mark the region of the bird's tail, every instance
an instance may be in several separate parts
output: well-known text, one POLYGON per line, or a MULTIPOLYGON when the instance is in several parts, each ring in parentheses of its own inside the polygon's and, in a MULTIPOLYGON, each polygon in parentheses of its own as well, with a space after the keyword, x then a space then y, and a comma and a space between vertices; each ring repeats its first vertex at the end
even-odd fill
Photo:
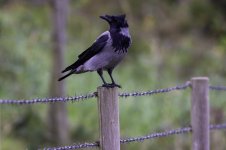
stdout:
POLYGON ((69 72, 69 73, 58 79, 58 81, 60 81, 66 78, 72 74, 73 74, 73 72, 69 72))

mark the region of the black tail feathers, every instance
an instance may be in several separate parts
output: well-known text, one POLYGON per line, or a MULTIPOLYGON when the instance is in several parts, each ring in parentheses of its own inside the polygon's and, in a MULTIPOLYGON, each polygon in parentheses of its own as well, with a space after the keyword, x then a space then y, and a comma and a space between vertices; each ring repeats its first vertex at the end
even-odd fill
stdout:
POLYGON ((74 73, 72 72, 69 73, 58 79, 58 81, 60 81, 66 78, 72 74, 74 73))

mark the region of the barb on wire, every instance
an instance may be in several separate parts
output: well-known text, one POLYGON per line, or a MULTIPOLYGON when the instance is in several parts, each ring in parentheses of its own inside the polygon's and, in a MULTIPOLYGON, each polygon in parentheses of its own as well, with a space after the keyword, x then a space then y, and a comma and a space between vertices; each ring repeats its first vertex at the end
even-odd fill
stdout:
MULTIPOLYGON (((158 132, 147 135, 146 136, 134 137, 122 139, 120 141, 121 144, 125 144, 133 142, 143 142, 145 140, 158 138, 165 137, 173 135, 182 134, 184 134, 192 132, 192 127, 182 127, 184 128, 172 129, 174 130, 169 130, 162 132, 158 132)), ((95 142, 91 143, 87 143, 75 145, 59 147, 49 148, 44 148, 44 150, 69 150, 85 148, 94 148, 99 147, 99 142, 95 142)), ((210 130, 215 130, 226 129, 226 121, 225 123, 219 124, 210 125, 210 130)))
POLYGON ((66 102, 70 101, 72 102, 76 102, 89 99, 95 97, 97 97, 97 95, 94 91, 94 93, 85 95, 78 96, 68 97, 64 97, 48 98, 39 98, 28 100, 4 100, 0 99, 0 104, 30 104, 43 103, 47 103, 62 102, 66 102))
POLYGON ((183 90, 187 88, 188 86, 189 88, 191 84, 190 81, 187 81, 187 82, 181 85, 176 86, 168 88, 159 89, 143 92, 137 92, 127 93, 123 93, 119 94, 120 97, 124 97, 135 96, 144 96, 156 94, 169 92, 177 90, 183 90))
POLYGON ((226 91, 226 86, 214 86, 210 85, 209 88, 211 90, 222 91, 226 91))

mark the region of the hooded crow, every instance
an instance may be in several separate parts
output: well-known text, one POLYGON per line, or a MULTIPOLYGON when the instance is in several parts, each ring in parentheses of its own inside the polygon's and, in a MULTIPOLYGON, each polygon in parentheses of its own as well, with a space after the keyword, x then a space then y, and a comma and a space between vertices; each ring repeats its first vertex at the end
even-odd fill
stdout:
POLYGON ((103 86, 106 87, 121 87, 120 85, 116 84, 112 76, 112 72, 113 70, 121 61, 126 55, 131 43, 131 38, 128 27, 129 27, 125 15, 116 15, 118 16, 110 15, 104 15, 99 17, 107 21, 110 27, 108 31, 103 32, 95 41, 90 47, 79 55, 77 60, 74 63, 63 70, 62 73, 67 72, 69 72, 67 74, 57 80, 60 81, 69 76, 72 74, 76 74, 93 71, 97 71, 103 82, 103 86), (112 83, 107 83, 104 78, 103 75, 103 71, 107 71, 111 79, 112 83))

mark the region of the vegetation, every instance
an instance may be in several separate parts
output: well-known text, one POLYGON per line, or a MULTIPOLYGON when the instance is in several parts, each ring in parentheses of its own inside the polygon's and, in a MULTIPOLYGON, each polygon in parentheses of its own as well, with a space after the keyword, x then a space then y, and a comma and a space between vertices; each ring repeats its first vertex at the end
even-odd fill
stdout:
MULTIPOLYGON (((121 92, 130 91, 142 91, 171 86, 182 83, 194 76, 208 76, 212 85, 226 85, 226 23, 225 0, 202 0, 198 1, 192 0, 183 1, 173 0, 160 1, 156 0, 98 1, 84 0, 82 1, 70 1, 70 9, 68 18, 67 41, 65 56, 65 65, 72 63, 79 54, 92 43, 99 34, 108 28, 107 24, 97 17, 102 14, 115 14, 126 13, 130 27, 133 40, 128 56, 115 71, 115 78, 122 86, 121 92)), ((29 99, 39 97, 49 97, 52 61, 51 50, 52 46, 51 35, 52 28, 51 23, 52 19, 51 8, 45 0, 20 0, 16 1, 10 0, 0 0, 0 99, 29 99)), ((120 101, 120 111, 121 137, 142 135, 162 129, 174 128, 190 124, 190 90, 148 97, 136 97, 120 101)), ((0 150, 19 149, 37 149, 48 145, 53 146, 48 137, 47 119, 48 107, 42 104, 29 106, 12 106, 0 105, 0 150)), ((94 141, 98 139, 98 121, 96 101, 92 100, 88 102, 67 104, 71 138, 71 143, 76 143, 84 141, 94 141)), ((122 149, 139 149, 143 150, 152 149, 190 149, 191 139, 189 135, 181 135, 139 143, 124 145, 122 149)), ((101 83, 96 72, 79 75, 74 75, 66 80, 66 95, 71 96, 94 92, 101 83)), ((223 122, 226 114, 225 93, 211 92, 211 123, 223 122)), ((211 146, 223 150, 226 146, 225 142, 226 136, 221 132, 210 133, 213 138, 211 146)))

